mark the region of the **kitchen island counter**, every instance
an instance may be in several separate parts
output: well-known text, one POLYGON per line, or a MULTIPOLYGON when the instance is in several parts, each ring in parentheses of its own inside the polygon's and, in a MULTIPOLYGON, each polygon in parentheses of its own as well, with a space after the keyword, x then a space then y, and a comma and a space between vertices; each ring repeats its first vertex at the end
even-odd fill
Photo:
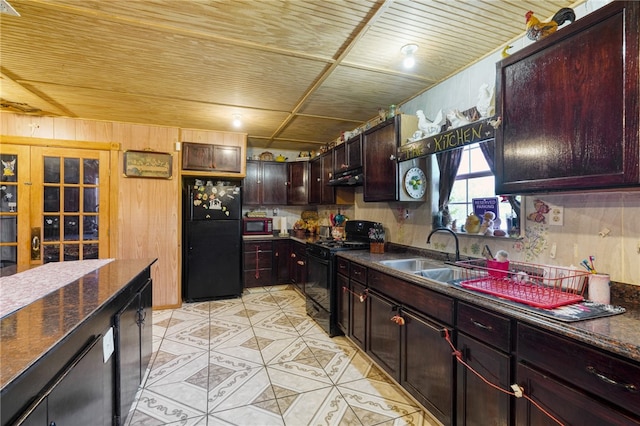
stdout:
MULTIPOLYGON (((138 290, 138 284, 150 275, 150 268, 156 259, 136 259, 132 260, 114 260, 54 290, 21 308, 8 314, 1 319, 1 330, 0 361, 2 365, 0 380, 2 407, 2 424, 24 408, 24 404, 34 399, 89 339, 109 334, 113 316, 138 290)), ((112 359, 105 363, 107 374, 112 365, 112 359)), ((55 276, 47 279, 55 281, 55 276)))

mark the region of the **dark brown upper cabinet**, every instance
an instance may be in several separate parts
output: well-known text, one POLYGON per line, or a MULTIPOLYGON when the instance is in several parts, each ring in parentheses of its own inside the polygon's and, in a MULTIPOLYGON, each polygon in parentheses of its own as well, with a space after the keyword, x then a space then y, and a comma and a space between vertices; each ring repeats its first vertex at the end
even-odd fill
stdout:
POLYGON ((287 195, 287 205, 308 205, 308 192, 309 170, 309 162, 305 161, 297 161, 293 162, 287 163, 288 174, 287 195))
POLYGON ((399 175, 396 155, 398 146, 417 130, 417 117, 409 115, 397 115, 364 132, 362 146, 362 152, 364 167, 364 183, 363 198, 365 202, 395 201, 399 200, 399 175))
POLYGON ((328 185, 329 180, 333 177, 333 151, 329 151, 317 157, 316 157, 310 161, 309 204, 336 204, 335 188, 328 185))
POLYGON ((246 168, 246 175, 243 186, 243 205, 287 205, 287 188, 288 178, 287 163, 281 162, 259 161, 247 161, 246 168))
POLYGON ((241 172, 242 156, 241 147, 235 146, 229 146, 186 142, 182 142, 182 149, 183 153, 182 162, 182 170, 188 170, 222 172, 241 172))
POLYGON ((497 115, 502 116, 502 124, 496 132, 496 194, 509 194, 631 187, 640 184, 639 115, 639 36, 640 2, 620 1, 610 4, 561 29, 556 33, 523 49, 497 63, 496 84, 497 115))

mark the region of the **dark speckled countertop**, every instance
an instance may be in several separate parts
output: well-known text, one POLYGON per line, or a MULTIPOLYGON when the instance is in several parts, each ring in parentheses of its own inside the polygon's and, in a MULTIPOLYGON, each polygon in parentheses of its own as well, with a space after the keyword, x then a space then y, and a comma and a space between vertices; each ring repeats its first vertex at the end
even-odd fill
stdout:
POLYGON ((135 260, 115 260, 80 278, 4 317, 0 321, 0 389, 2 389, 63 339, 100 308, 113 299, 138 275, 156 261, 152 259, 137 259, 135 260))
POLYGON ((601 318, 567 323, 551 319, 533 313, 525 308, 521 309, 511 303, 505 303, 490 297, 486 297, 479 293, 469 291, 387 267, 379 263, 382 260, 419 257, 420 254, 395 252, 380 254, 372 254, 367 251, 341 251, 337 255, 376 270, 387 273, 423 287, 428 288, 461 300, 471 302, 477 305, 514 318, 520 321, 543 328, 605 350, 636 362, 640 362, 640 306, 633 304, 628 304, 614 300, 613 302, 626 308, 627 312, 618 315, 601 318))

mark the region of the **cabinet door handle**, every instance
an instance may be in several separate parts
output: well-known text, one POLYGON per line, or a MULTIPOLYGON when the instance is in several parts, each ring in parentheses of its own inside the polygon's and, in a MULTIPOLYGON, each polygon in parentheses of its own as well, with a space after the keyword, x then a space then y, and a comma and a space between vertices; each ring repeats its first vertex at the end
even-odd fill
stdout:
POLYGON ((403 317, 400 315, 393 315, 395 316, 391 317, 391 321, 396 323, 397 325, 401 326, 405 325, 405 321, 403 317))
POLYGON ((297 261, 297 264, 301 266, 304 266, 305 262, 304 264, 304 261, 297 261))
POLYGON ((319 176, 317 179, 318 182, 321 182, 321 178, 319 176))
POLYGON ((145 312, 144 308, 140 307, 137 311, 137 315, 136 324, 139 326, 144 324, 146 317, 146 310, 145 312))
POLYGON ((292 258, 296 258, 296 254, 294 253, 293 253, 289 256, 292 258))
POLYGON ((487 326, 479 322, 472 319, 471 318, 471 322, 478 328, 484 329, 487 330, 493 330, 493 328, 491 326, 487 326))
POLYGON ((608 377, 600 372, 597 371, 595 367, 591 366, 587 366, 586 370, 591 374, 595 375, 598 379, 606 383, 614 386, 618 386, 622 387, 628 391, 634 393, 638 393, 638 388, 636 385, 628 383, 621 383, 615 380, 608 377))
POLYGON ((390 155, 389 159, 392 161, 396 159, 396 156, 392 154, 393 155, 390 155))

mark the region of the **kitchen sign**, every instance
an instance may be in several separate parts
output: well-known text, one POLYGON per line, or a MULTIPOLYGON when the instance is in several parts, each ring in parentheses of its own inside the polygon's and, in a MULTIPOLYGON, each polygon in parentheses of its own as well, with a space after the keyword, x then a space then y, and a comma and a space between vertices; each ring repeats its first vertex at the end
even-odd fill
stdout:
POLYGON ((428 155, 455 149, 478 142, 494 139, 495 135, 495 129, 493 125, 497 125, 494 118, 492 117, 471 123, 467 125, 459 127, 413 142, 398 147, 397 156, 398 161, 404 161, 428 155))

